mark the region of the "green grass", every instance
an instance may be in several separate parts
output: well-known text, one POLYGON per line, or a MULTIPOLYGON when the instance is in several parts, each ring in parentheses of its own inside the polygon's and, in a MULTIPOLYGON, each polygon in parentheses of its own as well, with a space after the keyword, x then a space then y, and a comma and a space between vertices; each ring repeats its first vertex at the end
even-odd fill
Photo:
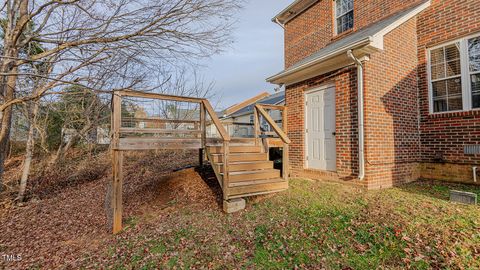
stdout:
MULTIPOLYGON (((168 217, 157 220, 159 226, 143 226, 141 217, 132 221, 133 228, 116 241, 103 254, 97 255, 104 259, 114 257, 115 268, 138 269, 194 269, 201 268, 224 269, 290 269, 294 268, 359 269, 433 269, 480 269, 480 207, 455 204, 448 202, 449 189, 467 190, 480 194, 480 187, 444 184, 440 183, 412 184, 399 188, 368 192, 362 191, 342 184, 292 180, 289 191, 268 198, 249 201, 245 211, 231 215, 218 214, 219 208, 207 210, 186 209, 168 217)), ((97 259, 93 255, 89 263, 97 259)))

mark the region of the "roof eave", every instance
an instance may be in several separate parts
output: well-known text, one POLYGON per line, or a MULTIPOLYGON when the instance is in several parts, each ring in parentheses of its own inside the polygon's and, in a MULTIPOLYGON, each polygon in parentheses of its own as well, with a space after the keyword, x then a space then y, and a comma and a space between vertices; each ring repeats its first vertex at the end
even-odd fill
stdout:
MULTIPOLYGON (((386 27, 379 32, 372 36, 368 36, 356 42, 345 45, 328 54, 318 58, 316 58, 297 67, 279 73, 266 79, 266 81, 275 84, 291 84, 294 82, 285 80, 287 77, 317 65, 321 68, 321 64, 326 61, 345 53, 349 50, 357 50, 361 48, 366 52, 372 52, 384 50, 384 36, 405 22, 411 19, 427 8, 431 5, 431 1, 429 0, 418 6, 387 27, 386 27)), ((341 66, 337 67, 341 69, 341 66)))
POLYGON ((272 22, 277 23, 279 23, 283 25, 287 23, 301 13, 309 8, 319 0, 297 0, 291 4, 276 15, 276 16, 272 18, 272 22), (289 14, 294 8, 299 6, 302 2, 307 2, 308 1, 308 2, 305 6, 301 7, 297 10, 291 14, 289 14))
POLYGON ((313 66, 318 65, 327 60, 335 57, 339 55, 344 54, 349 50, 358 49, 358 48, 367 46, 375 43, 372 37, 369 36, 359 41, 352 44, 349 44, 338 49, 326 55, 319 58, 314 59, 301 65, 290 70, 285 71, 277 74, 266 79, 267 82, 275 84, 283 84, 286 82, 282 82, 282 79, 293 74, 313 66))

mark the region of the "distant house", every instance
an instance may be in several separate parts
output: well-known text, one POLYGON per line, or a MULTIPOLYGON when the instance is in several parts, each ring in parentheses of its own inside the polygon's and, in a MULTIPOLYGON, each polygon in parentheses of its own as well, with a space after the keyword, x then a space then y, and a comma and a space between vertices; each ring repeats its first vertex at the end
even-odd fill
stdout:
MULTIPOLYGON (((285 105, 285 92, 281 91, 274 94, 263 93, 241 103, 226 109, 220 119, 232 137, 253 137, 254 133, 254 108, 255 104, 278 105, 285 105)), ((282 116, 280 111, 270 111, 270 115, 281 128, 282 125, 282 116)), ((264 119, 261 124, 261 129, 264 131, 271 131, 269 126, 264 119)))

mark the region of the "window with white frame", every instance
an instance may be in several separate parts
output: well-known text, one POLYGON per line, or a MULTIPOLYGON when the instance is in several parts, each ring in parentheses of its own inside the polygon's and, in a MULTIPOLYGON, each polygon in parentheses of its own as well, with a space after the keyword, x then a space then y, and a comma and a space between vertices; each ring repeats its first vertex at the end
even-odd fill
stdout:
POLYGON ((335 24, 336 34, 340 34, 348 30, 353 28, 354 20, 354 0, 335 0, 335 24))
POLYGON ((468 50, 469 68, 469 72, 471 91, 472 108, 480 108, 480 37, 476 37, 468 40, 468 50))
POLYGON ((480 108, 480 36, 470 38, 466 38, 438 47, 429 50, 429 69, 430 111, 436 113, 456 111, 463 111, 480 108))

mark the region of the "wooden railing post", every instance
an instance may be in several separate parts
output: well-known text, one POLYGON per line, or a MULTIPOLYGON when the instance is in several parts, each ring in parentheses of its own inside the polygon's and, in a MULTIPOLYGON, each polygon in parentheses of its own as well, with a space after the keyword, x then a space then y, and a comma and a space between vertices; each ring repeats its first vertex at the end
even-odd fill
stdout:
POLYGON ((203 166, 203 163, 205 159, 206 143, 206 120, 205 107, 203 103, 200 103, 200 119, 201 139, 201 147, 199 155, 200 163, 201 166, 203 166))
POLYGON ((229 176, 229 141, 224 140, 223 145, 223 178, 222 176, 223 198, 224 200, 228 200, 228 196, 229 176))
POLYGON ((112 178, 111 187, 109 188, 107 196, 110 200, 107 216, 112 227, 112 232, 115 234, 122 230, 122 216, 123 212, 122 201, 123 179, 123 152, 118 149, 119 143, 119 135, 121 124, 121 96, 114 92, 113 101, 112 125, 111 128, 113 132, 112 141, 112 178))
MULTIPOLYGON (((282 157, 282 175, 284 180, 288 181, 289 175, 289 146, 288 144, 284 142, 283 144, 282 157)), ((287 123, 288 119, 288 111, 287 107, 284 107, 282 111, 282 126, 284 133, 288 135, 288 127, 287 123)))
POLYGON ((259 122, 259 115, 257 107, 255 105, 254 110, 254 136, 255 146, 258 146, 259 142, 259 135, 260 131, 259 122))

